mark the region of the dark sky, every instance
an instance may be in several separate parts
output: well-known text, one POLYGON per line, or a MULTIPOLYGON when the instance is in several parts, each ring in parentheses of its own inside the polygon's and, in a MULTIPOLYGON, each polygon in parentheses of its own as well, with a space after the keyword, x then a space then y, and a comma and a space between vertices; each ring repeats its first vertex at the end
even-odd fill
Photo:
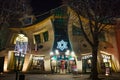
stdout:
POLYGON ((33 9, 33 13, 37 15, 39 15, 45 12, 50 11, 50 10, 55 8, 61 5, 62 4, 62 0, 31 0, 31 5, 33 9))

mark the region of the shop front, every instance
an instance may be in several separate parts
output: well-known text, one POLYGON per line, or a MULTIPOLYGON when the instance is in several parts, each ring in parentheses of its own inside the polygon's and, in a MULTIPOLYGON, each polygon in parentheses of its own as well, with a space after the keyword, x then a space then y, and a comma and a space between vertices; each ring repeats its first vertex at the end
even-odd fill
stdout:
POLYGON ((8 56, 8 62, 7 66, 8 64, 7 69, 10 71, 16 71, 17 70, 22 71, 24 62, 25 56, 24 54, 19 54, 18 52, 14 51, 9 51, 8 56))
MULTIPOLYGON (((104 54, 100 53, 100 55, 98 57, 98 69, 100 73, 105 73, 106 69, 110 68, 108 69, 112 70, 112 66, 113 62, 112 64, 112 59, 111 55, 104 54)), ((90 73, 91 72, 91 68, 92 64, 91 63, 92 55, 90 54, 86 54, 82 56, 82 73, 90 73)))
POLYGON ((90 54, 82 56, 82 73, 87 73, 91 72, 91 62, 92 56, 93 55, 90 54))
MULTIPOLYGON (((76 59, 74 54, 72 51, 72 55, 68 53, 64 54, 65 53, 60 53, 57 55, 55 55, 51 53, 50 63, 51 65, 51 69, 52 73, 61 73, 59 74, 64 73, 66 74, 67 73, 71 73, 72 71, 72 66, 75 65, 76 65, 76 59)), ((68 52, 69 52, 69 51, 68 50, 68 52)))
POLYGON ((29 62, 27 71, 32 72, 40 72, 38 73, 45 71, 44 62, 44 56, 38 55, 31 55, 30 61, 29 62))
POLYGON ((111 63, 112 60, 111 55, 101 54, 102 59, 101 60, 101 69, 102 73, 106 73, 106 71, 108 71, 109 68, 109 73, 111 73, 112 67, 112 61, 111 63))

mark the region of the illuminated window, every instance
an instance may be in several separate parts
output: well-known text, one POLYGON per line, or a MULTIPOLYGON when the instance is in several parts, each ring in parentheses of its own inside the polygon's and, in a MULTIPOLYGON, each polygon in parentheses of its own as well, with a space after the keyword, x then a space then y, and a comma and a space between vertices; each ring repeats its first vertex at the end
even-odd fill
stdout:
POLYGON ((30 70, 37 70, 44 71, 44 56, 33 56, 32 61, 32 63, 30 67, 31 67, 30 70))

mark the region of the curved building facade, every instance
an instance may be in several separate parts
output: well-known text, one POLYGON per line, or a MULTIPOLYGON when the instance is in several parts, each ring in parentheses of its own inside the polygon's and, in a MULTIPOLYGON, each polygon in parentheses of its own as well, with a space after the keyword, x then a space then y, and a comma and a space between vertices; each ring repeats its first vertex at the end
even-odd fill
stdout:
MULTIPOLYGON (((50 16, 43 20, 37 23, 30 26, 28 26, 24 28, 10 28, 11 31, 10 38, 8 38, 7 45, 8 49, 4 50, 5 51, 0 52, 1 56, 5 57, 4 62, 4 71, 14 71, 19 65, 20 70, 26 72, 31 72, 42 73, 47 72, 58 73, 62 73, 66 74, 67 73, 71 73, 72 71, 73 66, 76 67, 78 72, 83 73, 91 72, 91 58, 92 58, 90 45, 88 44, 83 35, 80 28, 79 29, 78 19, 73 11, 69 8, 65 6, 62 6, 51 11, 51 16, 50 16), (22 31, 25 36, 27 37, 28 41, 27 49, 26 54, 21 54, 21 56, 17 55, 18 51, 17 53, 15 49, 16 44, 16 40, 20 31, 22 31)), ((119 58, 120 54, 118 52, 116 44, 117 44, 116 39, 116 35, 114 30, 111 30, 113 31, 103 33, 101 36, 100 41, 101 39, 98 54, 98 71, 100 72, 104 72, 105 67, 110 67, 112 70, 117 72, 120 71, 120 63, 119 58)), ((86 24, 86 20, 88 19, 83 18, 83 22, 85 26, 86 24)), ((23 49, 25 49, 24 46, 23 49)))

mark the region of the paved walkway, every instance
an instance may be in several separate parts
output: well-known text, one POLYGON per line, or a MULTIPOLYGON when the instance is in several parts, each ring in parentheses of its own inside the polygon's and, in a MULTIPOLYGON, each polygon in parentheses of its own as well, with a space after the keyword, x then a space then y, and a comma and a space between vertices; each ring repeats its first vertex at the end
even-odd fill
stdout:
MULTIPOLYGON (((70 74, 66 75, 62 74, 64 75, 56 74, 25 74, 25 80, 88 80, 86 79, 90 76, 88 74, 84 74, 80 75, 82 74, 74 75, 70 74)), ((115 73, 111 75, 107 77, 108 76, 103 75, 99 75, 99 79, 100 78, 103 80, 120 80, 120 73, 115 73)), ((0 80, 15 80, 15 74, 3 74, 1 75, 0 76, 0 80)))

